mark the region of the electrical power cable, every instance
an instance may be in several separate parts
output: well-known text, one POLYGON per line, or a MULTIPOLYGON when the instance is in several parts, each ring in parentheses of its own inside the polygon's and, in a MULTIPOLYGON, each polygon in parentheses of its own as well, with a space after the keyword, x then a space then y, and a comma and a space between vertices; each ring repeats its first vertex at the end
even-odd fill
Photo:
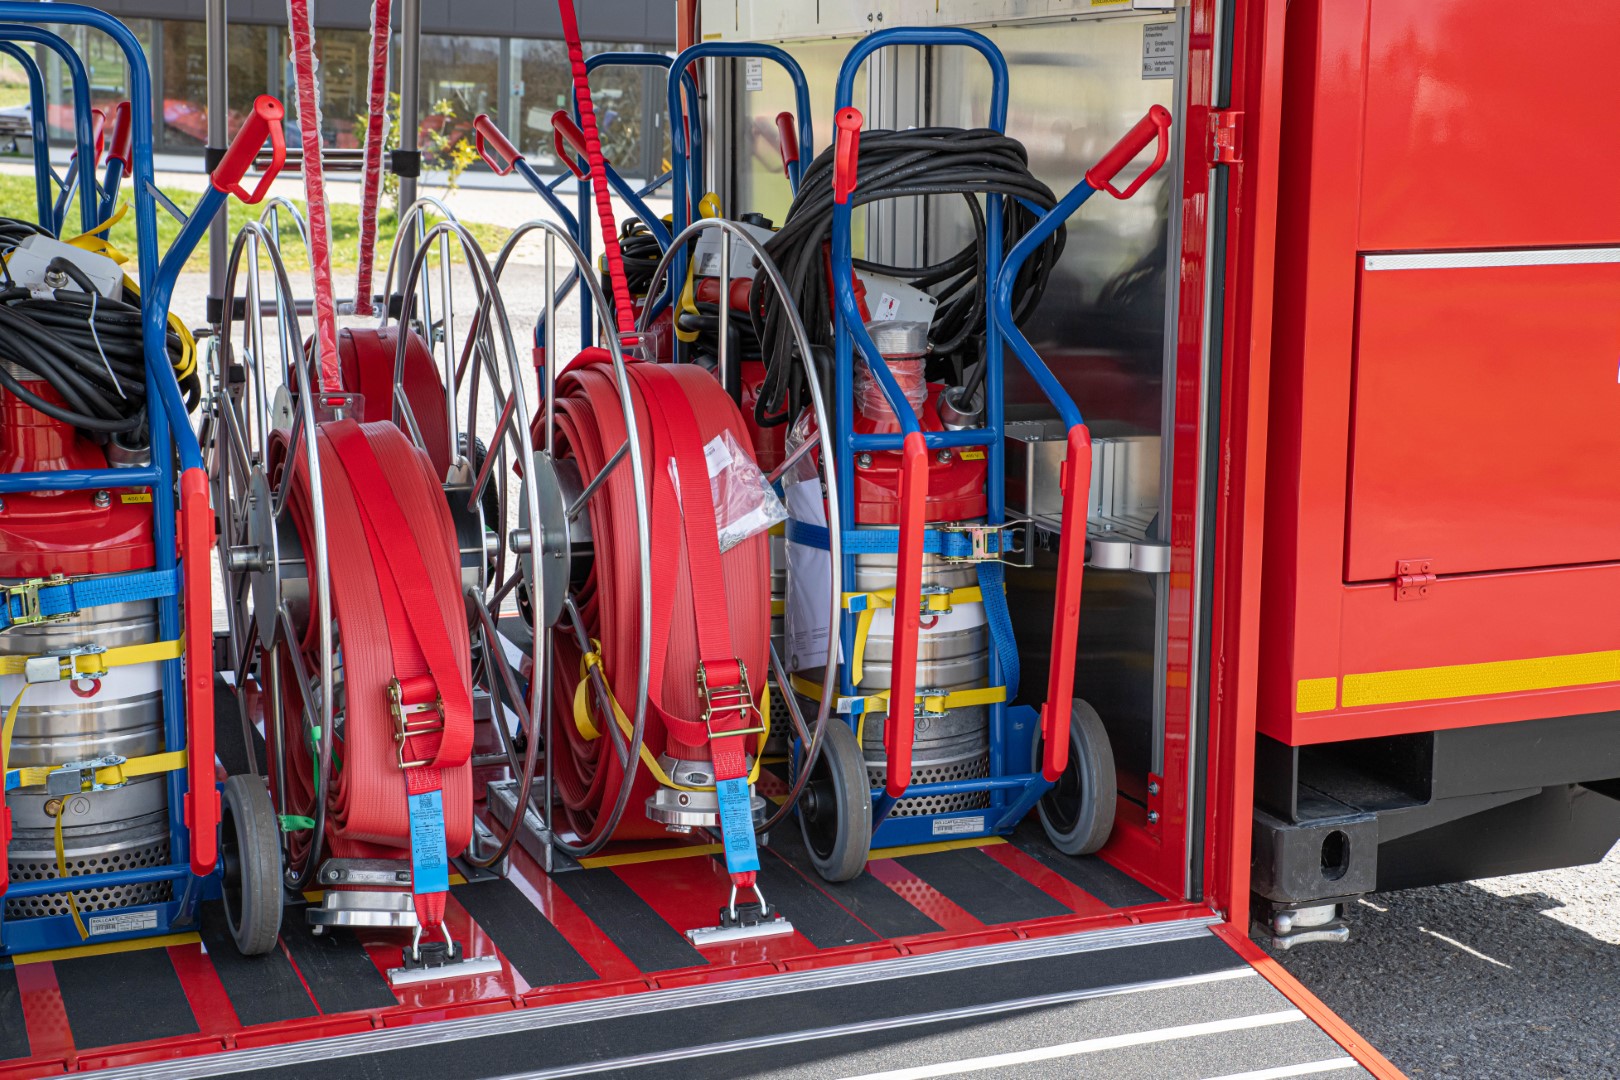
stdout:
MULTIPOLYGON (((901 131, 871 130, 861 134, 857 183, 851 197, 854 206, 904 197, 956 196, 962 199, 972 223, 973 240, 949 257, 925 267, 906 267, 856 259, 857 269, 897 278, 938 298, 929 339, 929 355, 936 368, 943 363, 952 371, 964 369, 982 353, 989 283, 984 272, 986 221, 979 195, 1001 194, 1003 198, 1003 251, 1009 249, 1058 200, 1050 188, 1030 172, 1027 152, 1020 141, 990 129, 927 128, 901 131)), ((793 295, 784 299, 797 305, 814 346, 831 345, 833 319, 824 251, 832 231, 834 147, 828 147, 811 163, 782 227, 764 247, 783 272, 793 295)), ((802 366, 794 359, 789 323, 768 279, 756 278, 749 307, 767 365, 767 376, 755 409, 760 426, 784 423, 803 405, 802 366)), ((1065 244, 1065 230, 1060 228, 1023 264, 1015 288, 1014 315, 1020 323, 1034 310, 1065 244)))

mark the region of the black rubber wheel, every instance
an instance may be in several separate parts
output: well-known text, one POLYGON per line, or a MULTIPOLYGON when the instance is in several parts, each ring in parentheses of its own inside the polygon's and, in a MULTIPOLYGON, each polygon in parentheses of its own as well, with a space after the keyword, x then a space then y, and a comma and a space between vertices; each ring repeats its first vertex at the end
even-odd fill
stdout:
POLYGON ((281 845, 276 815, 263 778, 236 774, 225 781, 222 796, 220 857, 222 868, 224 909, 233 939, 243 956, 265 955, 275 947, 281 924, 283 899, 281 845))
POLYGON ((865 867, 871 839, 871 795, 864 756, 851 728, 837 717, 830 717, 825 725, 822 748, 797 807, 801 832, 813 867, 822 878, 832 883, 855 879, 865 867))
MULTIPOLYGON (((1069 856, 1092 854, 1105 845, 1114 825, 1117 796, 1117 783, 1114 759, 1107 733, 1097 712, 1086 702, 1075 698, 1071 710, 1069 758, 1065 770, 1056 783, 1038 803, 1038 813, 1050 843, 1069 856)), ((1041 758, 1040 740, 1036 745, 1035 768, 1039 770, 1041 758)))

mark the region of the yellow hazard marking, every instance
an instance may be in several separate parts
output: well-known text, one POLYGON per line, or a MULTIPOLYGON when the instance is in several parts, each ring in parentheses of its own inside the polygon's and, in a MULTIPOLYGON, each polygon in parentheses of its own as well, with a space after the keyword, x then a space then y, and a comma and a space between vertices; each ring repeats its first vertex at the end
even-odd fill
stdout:
POLYGON ((997 836, 988 836, 878 849, 873 849, 870 853, 870 857, 876 859, 894 859, 917 855, 998 845, 1006 843, 1004 838, 997 836))
POLYGON ((1301 713, 1332 711, 1337 705, 1337 680, 1334 676, 1326 678, 1307 679, 1298 681, 1296 696, 1296 712, 1301 713))
POLYGON ((1620 650, 1501 661, 1345 675, 1342 704, 1346 708, 1543 690, 1620 681, 1620 650))
POLYGON ((196 931, 159 936, 83 945, 60 949, 43 951, 19 955, 12 959, 17 966, 90 956, 117 954, 178 945, 194 944, 201 940, 196 931))
POLYGON ((150 504, 153 500, 153 496, 149 493, 126 493, 121 495, 121 502, 124 504, 150 504))
POLYGON ((650 849, 646 851, 589 857, 579 860, 581 866, 587 868, 608 867, 713 855, 723 853, 724 849, 721 844, 704 844, 650 849))

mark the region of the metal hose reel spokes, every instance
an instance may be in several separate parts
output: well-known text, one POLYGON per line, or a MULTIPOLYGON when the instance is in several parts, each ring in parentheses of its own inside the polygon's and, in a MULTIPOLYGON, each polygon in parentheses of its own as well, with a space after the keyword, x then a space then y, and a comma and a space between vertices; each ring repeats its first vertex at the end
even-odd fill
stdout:
MULTIPOLYGON (((304 352, 294 296, 275 235, 261 220, 242 227, 230 252, 216 354, 215 437, 212 447, 216 505, 223 511, 218 547, 231 619, 232 658, 245 728, 250 723, 243 690, 256 669, 265 709, 265 729, 272 761, 285 762, 281 658, 288 660, 301 710, 301 729, 317 759, 314 791, 329 791, 334 710, 334 649, 322 481, 317 441, 317 393, 304 352), (308 480, 303 533, 293 522, 294 500, 289 497, 300 469, 308 480), (248 256, 240 345, 232 344, 243 256, 248 256), (266 317, 273 319, 276 365, 273 376, 267 370, 266 317), (317 655, 314 669, 307 663, 304 648, 313 627, 317 655), (267 305, 260 262, 270 267, 273 293, 267 305)), ((318 796, 309 808, 289 807, 286 769, 277 767, 274 797, 278 815, 299 815, 307 809, 314 822, 301 860, 287 859, 287 887, 301 891, 313 881, 324 841, 326 801, 318 796)))
MULTIPOLYGON (((499 417, 489 447, 489 463, 508 453, 523 466, 518 488, 516 530, 502 538, 501 566, 509 547, 517 564, 491 596, 491 612, 508 593, 519 588, 528 596, 533 622, 532 716, 542 721, 558 674, 553 669, 553 633, 569 633, 586 652, 591 646, 576 597, 571 569, 581 540, 589 537, 589 508, 616 470, 629 464, 634 494, 638 587, 636 683, 628 735, 611 723, 605 727, 626 777, 593 840, 575 842, 561 839, 553 825, 553 740, 546 738, 543 798, 549 845, 574 859, 591 855, 607 842, 627 808, 644 741, 651 653, 651 613, 650 526, 641 438, 618 334, 607 315, 609 308, 589 258, 568 231, 548 221, 534 220, 517 227, 504 244, 493 269, 496 284, 518 245, 535 232, 544 235, 544 296, 549 298, 542 311, 545 364, 537 382, 542 401, 543 445, 534 447, 521 390, 523 371, 514 362, 503 385, 492 366, 486 374, 493 407, 482 411, 499 417), (558 457, 555 416, 556 384, 562 366, 556 343, 560 307, 577 281, 587 290, 609 356, 626 439, 595 476, 583 483, 574 461, 558 457)), ((599 668, 592 667, 589 680, 604 715, 613 715, 612 695, 599 668)), ((483 382, 473 381, 469 417, 479 415, 483 382)), ((529 806, 528 774, 515 806, 529 806)), ((515 470, 503 470, 501 484, 515 482, 515 470)), ((480 476, 475 496, 490 479, 480 476)), ((492 287, 491 296, 498 305, 500 292, 492 287)))
MULTIPOLYGON (((832 430, 809 340, 798 311, 789 300, 784 276, 765 251, 763 246, 737 223, 721 218, 706 218, 694 222, 673 239, 652 276, 647 295, 656 297, 674 258, 705 230, 718 230, 724 235, 719 247, 719 335, 721 358, 717 378, 725 372, 724 354, 729 345, 731 241, 740 241, 752 252, 759 274, 765 275, 782 298, 795 347, 804 370, 817 433, 790 453, 768 477, 773 484, 812 449, 819 449, 820 466, 827 492, 837 491, 832 430)), ((787 672, 772 642, 770 649, 772 675, 777 681, 797 735, 805 748, 796 765, 788 796, 756 831, 763 833, 777 826, 796 805, 817 762, 824 742, 823 732, 837 694, 838 635, 830 632, 821 694, 814 727, 806 726, 787 672)), ((838 627, 842 613, 842 530, 837 498, 825 499, 830 550, 829 627, 838 627)), ((643 310, 638 330, 644 339, 649 329, 650 304, 643 310)))

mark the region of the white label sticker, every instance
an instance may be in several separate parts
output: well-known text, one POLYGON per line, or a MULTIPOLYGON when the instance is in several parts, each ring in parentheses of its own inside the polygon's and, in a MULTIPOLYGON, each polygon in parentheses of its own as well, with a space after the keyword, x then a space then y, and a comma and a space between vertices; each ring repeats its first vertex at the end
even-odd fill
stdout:
POLYGON ((1176 58, 1172 57, 1144 57, 1142 61, 1142 79, 1146 80, 1157 79, 1174 79, 1176 72, 1176 58))
POLYGON ((940 836, 969 834, 985 832, 986 820, 983 815, 969 817, 935 818, 931 825, 932 836, 940 836))
POLYGON ((893 321, 899 315, 900 301, 897 297, 884 293, 880 297, 872 312, 872 321, 893 321))
POLYGON ((764 80, 763 71, 763 58, 757 57, 748 57, 745 61, 745 90, 750 91, 763 91, 764 80))
POLYGON ((158 922, 158 914, 156 910, 145 910, 137 912, 90 917, 87 921, 88 934, 92 936, 107 934, 133 932, 156 929, 158 922))
POLYGON ((718 476, 722 470, 731 465, 733 458, 732 454, 723 437, 718 435, 707 443, 704 450, 708 474, 710 478, 718 476))
POLYGON ((1178 50, 1178 28, 1175 22, 1165 22, 1145 25, 1143 29, 1143 58, 1174 57, 1178 50))

